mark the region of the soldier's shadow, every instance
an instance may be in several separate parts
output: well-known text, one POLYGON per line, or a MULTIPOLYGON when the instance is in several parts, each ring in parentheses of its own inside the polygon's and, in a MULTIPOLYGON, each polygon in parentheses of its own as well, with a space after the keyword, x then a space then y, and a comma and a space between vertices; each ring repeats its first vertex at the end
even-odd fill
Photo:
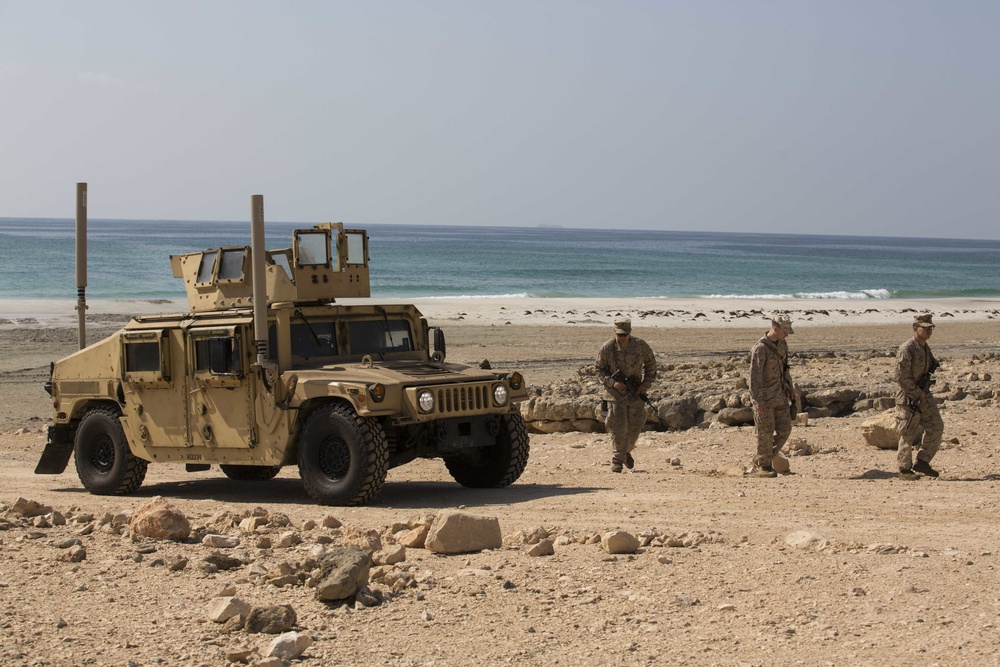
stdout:
MULTIPOLYGON (((875 480, 898 479, 898 473, 891 471, 875 469, 871 469, 859 475, 847 478, 853 480, 875 480)), ((981 477, 950 477, 944 476, 933 481, 944 482, 969 482, 1000 481, 1000 474, 988 474, 981 477)), ((932 480, 922 476, 917 480, 922 479, 932 480)))

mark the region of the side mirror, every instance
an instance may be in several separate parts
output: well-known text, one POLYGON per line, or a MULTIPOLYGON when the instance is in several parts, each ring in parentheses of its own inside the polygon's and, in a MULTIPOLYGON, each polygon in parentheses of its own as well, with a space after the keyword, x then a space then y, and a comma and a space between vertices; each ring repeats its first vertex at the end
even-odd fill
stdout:
POLYGON ((446 346, 444 330, 438 327, 433 327, 433 357, 438 361, 443 361, 446 356, 446 346))

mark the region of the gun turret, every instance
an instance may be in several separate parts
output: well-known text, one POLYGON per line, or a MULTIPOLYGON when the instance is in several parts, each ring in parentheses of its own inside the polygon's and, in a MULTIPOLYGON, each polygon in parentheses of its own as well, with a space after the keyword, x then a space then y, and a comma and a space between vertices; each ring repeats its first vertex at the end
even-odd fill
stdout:
MULTIPOLYGON (((280 302, 311 303, 330 303, 339 298, 370 297, 368 239, 366 230, 344 228, 342 223, 324 223, 309 229, 294 230, 292 248, 265 251, 265 273, 267 305, 280 302)), ((191 312, 201 312, 251 306, 253 302, 253 282, 250 245, 210 249, 200 252, 170 256, 174 278, 183 278, 191 312)))

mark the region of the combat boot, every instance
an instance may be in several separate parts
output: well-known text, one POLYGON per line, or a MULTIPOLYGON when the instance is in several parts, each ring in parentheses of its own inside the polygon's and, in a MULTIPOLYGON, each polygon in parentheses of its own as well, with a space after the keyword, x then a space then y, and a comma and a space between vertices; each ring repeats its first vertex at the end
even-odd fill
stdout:
POLYGON ((901 469, 898 476, 900 480, 911 481, 918 480, 919 476, 909 469, 901 469))
POLYGON ((625 456, 624 463, 625 467, 629 469, 633 469, 634 465, 634 459, 630 453, 626 453, 625 456))
POLYGON ((753 477, 764 478, 773 478, 777 477, 777 472, 773 468, 769 467, 755 467, 749 476, 753 477))
POLYGON ((622 471, 622 464, 618 462, 613 462, 612 464, 612 468, 611 468, 613 473, 621 473, 622 471))
POLYGON ((918 458, 913 468, 913 472, 918 472, 933 478, 939 477, 939 472, 933 469, 928 462, 918 458))

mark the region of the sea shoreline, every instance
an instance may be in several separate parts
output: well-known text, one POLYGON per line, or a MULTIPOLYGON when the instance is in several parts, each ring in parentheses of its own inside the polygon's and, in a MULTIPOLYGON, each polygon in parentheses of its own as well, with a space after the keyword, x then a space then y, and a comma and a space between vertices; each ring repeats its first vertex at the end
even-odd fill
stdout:
MULTIPOLYGON (((638 298, 606 298, 472 297, 444 298, 435 297, 411 299, 342 299, 337 302, 348 306, 372 303, 414 303, 430 321, 492 325, 608 326, 616 319, 627 318, 648 327, 757 327, 768 322, 770 312, 788 312, 794 320, 822 325, 854 325, 907 323, 914 313, 932 312, 941 321, 984 322, 1000 318, 1000 299, 967 298, 865 300, 841 299, 743 299, 642 297, 638 298)), ((78 319, 75 299, 0 299, 0 327, 42 326, 49 327, 76 326, 78 319)), ((185 300, 100 299, 86 302, 88 320, 109 321, 126 320, 135 315, 188 312, 185 300)))

